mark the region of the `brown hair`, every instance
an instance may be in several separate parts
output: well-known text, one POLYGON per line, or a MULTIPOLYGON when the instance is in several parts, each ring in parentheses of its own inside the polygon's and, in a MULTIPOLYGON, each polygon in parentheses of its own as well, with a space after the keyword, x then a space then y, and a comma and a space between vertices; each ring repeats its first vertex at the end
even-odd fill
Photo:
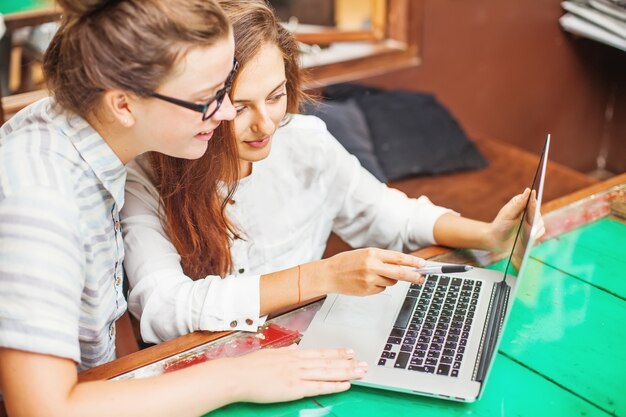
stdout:
MULTIPOLYGON (((156 185, 160 192, 163 205, 163 221, 166 231, 181 257, 181 264, 186 274, 194 279, 202 278, 210 274, 223 276, 231 272, 232 262, 230 251, 230 239, 239 237, 235 227, 226 216, 225 208, 236 188, 239 171, 239 163, 232 122, 220 124, 209 144, 207 152, 199 160, 189 161, 152 153, 151 160, 156 177, 156 185)), ((240 64, 240 72, 266 44, 276 45, 282 53, 285 65, 287 98, 287 112, 297 113, 299 102, 305 96, 301 88, 303 77, 298 65, 299 53, 298 46, 292 35, 280 25, 270 6, 264 0, 218 0, 233 27, 235 42, 235 55, 240 64)), ((236 78, 232 87, 236 89, 236 78)))
POLYGON ((66 109, 84 116, 96 109, 103 90, 120 89, 144 98, 155 90, 169 75, 178 58, 194 47, 212 45, 229 33, 230 26, 220 7, 212 0, 57 0, 64 12, 61 25, 45 54, 43 67, 47 85, 58 103, 66 109))

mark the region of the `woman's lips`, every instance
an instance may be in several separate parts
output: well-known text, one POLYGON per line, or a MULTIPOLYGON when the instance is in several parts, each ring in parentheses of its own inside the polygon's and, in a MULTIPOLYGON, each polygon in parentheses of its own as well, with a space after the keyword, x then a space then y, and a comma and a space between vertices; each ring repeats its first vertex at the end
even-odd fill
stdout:
POLYGON ((205 132, 201 132, 195 135, 194 137, 199 140, 204 141, 208 141, 212 138, 214 131, 212 130, 213 131, 205 132))
POLYGON ((270 139, 270 136, 267 136, 263 138, 255 141, 245 141, 246 144, 254 148, 261 148, 265 146, 269 143, 270 139))

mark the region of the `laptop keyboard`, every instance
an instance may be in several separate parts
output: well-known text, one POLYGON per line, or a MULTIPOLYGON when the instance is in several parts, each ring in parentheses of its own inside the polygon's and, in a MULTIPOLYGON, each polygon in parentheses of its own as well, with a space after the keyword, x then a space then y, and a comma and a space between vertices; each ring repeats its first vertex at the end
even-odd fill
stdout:
POLYGON ((442 275, 428 275, 422 285, 412 283, 379 360, 378 365, 434 374, 458 377, 483 282, 470 279, 455 278, 442 275))

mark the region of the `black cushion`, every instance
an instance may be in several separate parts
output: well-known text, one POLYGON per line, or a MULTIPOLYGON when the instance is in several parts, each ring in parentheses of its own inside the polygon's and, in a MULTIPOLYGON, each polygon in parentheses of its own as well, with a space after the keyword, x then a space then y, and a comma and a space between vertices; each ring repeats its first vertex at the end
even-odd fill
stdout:
POLYGON ((326 124, 329 131, 346 149, 349 152, 357 157, 363 167, 371 173, 378 179, 383 182, 388 181, 374 152, 374 145, 370 134, 368 125, 359 107, 354 100, 349 99, 345 101, 331 101, 315 103, 308 103, 304 105, 303 113, 315 115, 323 120, 326 124))
POLYGON ((391 180, 395 180, 414 175, 430 175, 463 170, 483 168, 488 163, 475 146, 467 137, 455 119, 432 95, 407 91, 388 91, 352 84, 341 84, 327 88, 324 96, 337 100, 355 99, 365 116, 374 146, 375 154, 386 177, 391 180))

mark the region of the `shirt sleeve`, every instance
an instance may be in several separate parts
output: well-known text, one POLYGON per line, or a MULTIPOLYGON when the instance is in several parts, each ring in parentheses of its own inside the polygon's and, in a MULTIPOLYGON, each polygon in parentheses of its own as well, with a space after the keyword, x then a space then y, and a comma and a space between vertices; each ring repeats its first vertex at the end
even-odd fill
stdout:
POLYGON ((239 276, 209 276, 194 281, 183 272, 180 256, 164 231, 159 216, 158 193, 143 170, 129 167, 126 188, 125 204, 121 214, 126 255, 124 264, 130 285, 128 305, 130 312, 139 319, 142 338, 148 343, 157 343, 198 330, 218 331, 223 330, 239 330, 256 331, 262 321, 259 317, 260 305, 259 275, 239 276))
POLYGON ((14 349, 68 358, 80 363, 79 330, 79 320, 81 308, 81 296, 84 283, 85 261, 79 225, 80 214, 75 202, 55 189, 39 186, 34 186, 14 191, 8 196, 0 193, 0 346, 14 349))
POLYGON ((434 225, 438 218, 445 213, 457 213, 449 209, 435 205, 425 196, 414 199, 400 191, 387 186, 362 167, 356 157, 348 153, 331 134, 326 131, 327 158, 326 179, 331 193, 340 198, 338 202, 338 212, 333 223, 333 231, 353 247, 373 246, 401 251, 413 251, 425 246, 436 244, 434 237, 434 225))

